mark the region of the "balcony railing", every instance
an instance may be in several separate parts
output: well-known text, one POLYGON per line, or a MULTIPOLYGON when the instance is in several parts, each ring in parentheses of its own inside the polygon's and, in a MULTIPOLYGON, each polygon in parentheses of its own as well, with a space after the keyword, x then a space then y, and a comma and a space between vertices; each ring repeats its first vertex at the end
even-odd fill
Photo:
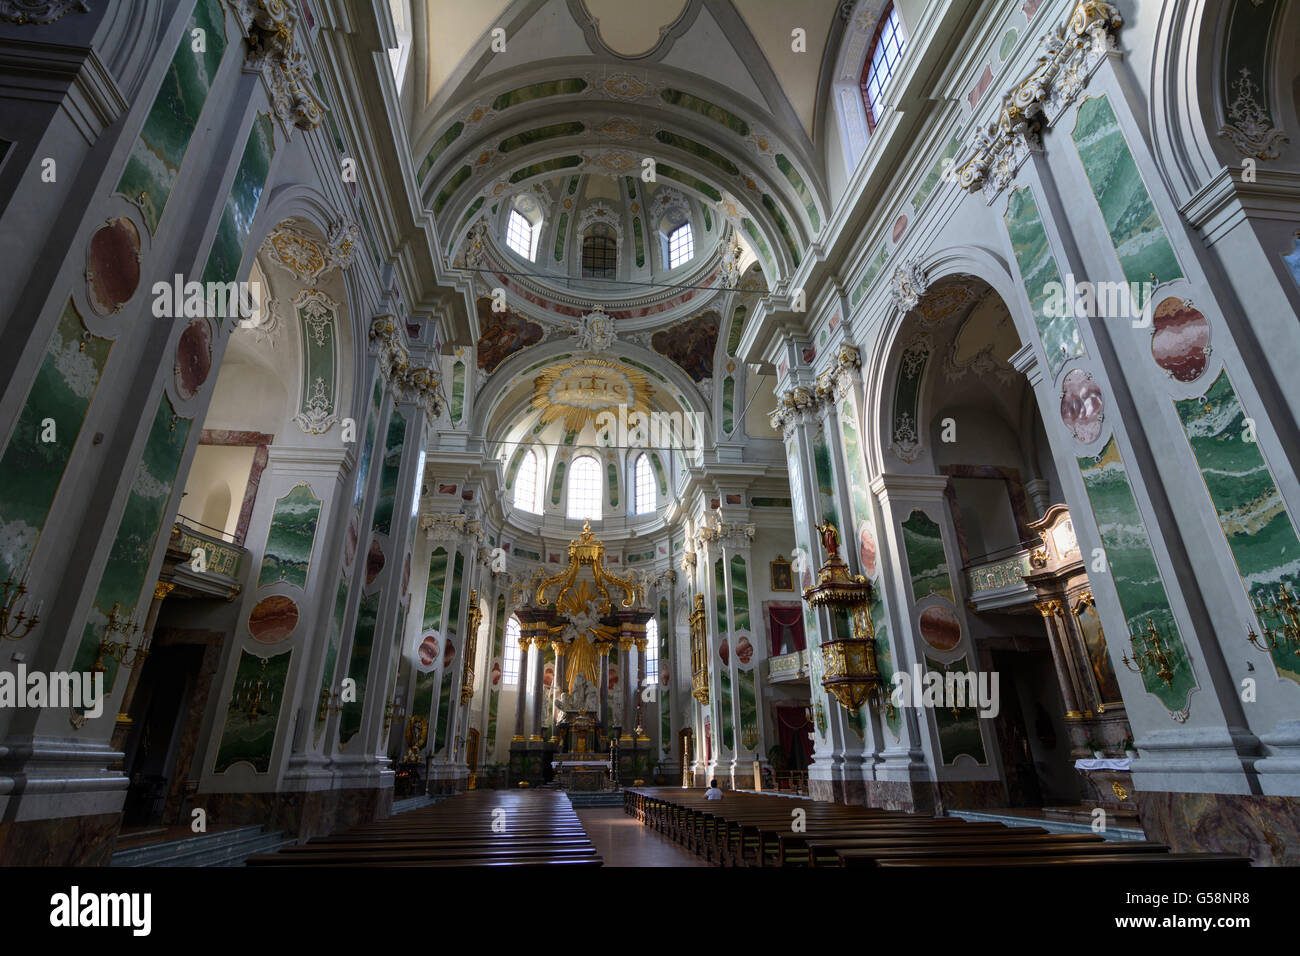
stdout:
POLYGON ((966 573, 970 599, 977 611, 990 610, 1032 602, 1036 594, 1035 588, 1025 582, 1024 577, 1032 572, 1029 548, 1018 546, 1016 550, 988 555, 967 567, 966 573))
POLYGON ((770 682, 789 681, 804 679, 808 676, 808 655, 806 649, 773 657, 768 660, 770 682))

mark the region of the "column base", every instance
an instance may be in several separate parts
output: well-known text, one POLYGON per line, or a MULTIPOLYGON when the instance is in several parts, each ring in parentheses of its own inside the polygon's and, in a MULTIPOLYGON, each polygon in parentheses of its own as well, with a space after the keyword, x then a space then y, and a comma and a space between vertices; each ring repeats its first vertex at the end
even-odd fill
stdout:
POLYGON ((207 812, 207 824, 264 824, 269 831, 280 830, 303 841, 312 837, 325 835, 357 825, 384 819, 391 815, 393 800, 393 785, 390 777, 385 786, 361 788, 343 788, 254 793, 197 793, 186 799, 182 809, 182 819, 190 820, 192 808, 202 808, 207 812))
POLYGON ((1148 839, 1168 844, 1173 852, 1214 852, 1247 855, 1258 865, 1283 866, 1300 866, 1300 797, 1210 793, 1157 792, 1137 792, 1140 821, 1148 839))
POLYGON ((119 833, 122 815, 119 811, 92 815, 0 822, 0 867, 31 866, 108 866, 119 833))

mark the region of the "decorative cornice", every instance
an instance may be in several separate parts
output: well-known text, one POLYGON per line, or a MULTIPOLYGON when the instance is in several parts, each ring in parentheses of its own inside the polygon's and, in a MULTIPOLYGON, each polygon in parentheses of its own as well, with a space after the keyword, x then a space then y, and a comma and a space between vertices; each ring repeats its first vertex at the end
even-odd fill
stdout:
POLYGON ((769 418, 773 429, 784 433, 799 423, 807 421, 821 409, 849 393, 860 380, 861 357, 857 348, 843 343, 839 349, 832 364, 819 375, 814 386, 797 386, 778 393, 776 408, 769 418))
POLYGON ((896 267, 890 279, 889 287, 894 303, 901 312, 906 313, 915 308, 928 287, 927 277, 917 258, 912 258, 896 267))
POLYGON ((1030 154, 1041 146, 1040 132, 1044 125, 1051 127, 1078 97, 1102 61, 1119 52, 1115 40, 1124 21, 1117 7, 1105 0, 1079 0, 1068 20, 1039 41, 1043 52, 1031 73, 1003 95, 997 116, 985 129, 977 131, 958 172, 958 184, 966 191, 983 190, 990 205, 1007 185, 1030 154))
POLYGON ((742 524, 727 523, 715 518, 706 522, 696 535, 697 549, 702 550, 710 543, 717 542, 726 550, 751 547, 757 528, 754 523, 742 524))
POLYGON ((356 222, 341 217, 330 229, 329 235, 323 242, 292 225, 282 224, 272 230, 263 244, 263 251, 297 280, 312 288, 335 269, 344 270, 354 262, 359 231, 356 222))
POLYGON ((292 5, 282 0, 225 0, 236 15, 249 47, 246 59, 247 68, 262 75, 275 113, 287 131, 292 127, 307 130, 315 129, 323 119, 324 106, 312 89, 312 67, 295 39, 297 17, 292 5))
POLYGON ((458 542, 463 539, 471 539, 481 545, 485 538, 480 521, 461 514, 447 514, 427 513, 421 516, 420 526, 430 540, 438 540, 458 542))
POLYGON ((442 415, 443 407, 439 376, 434 367, 413 364, 396 317, 391 315, 379 315, 372 320, 369 336, 371 351, 376 355, 379 372, 397 402, 423 406, 430 419, 442 415))

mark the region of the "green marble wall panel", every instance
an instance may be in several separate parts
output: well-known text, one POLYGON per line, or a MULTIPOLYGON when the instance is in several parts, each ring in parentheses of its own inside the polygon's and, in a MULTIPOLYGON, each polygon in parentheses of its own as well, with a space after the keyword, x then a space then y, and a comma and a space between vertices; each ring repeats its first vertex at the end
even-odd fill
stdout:
POLYGON ((795 267, 801 263, 801 254, 798 241, 783 214, 771 196, 763 194, 760 201, 772 216, 793 260, 795 267))
POLYGON ((400 411, 394 409, 389 420, 380 472, 379 489, 373 519, 373 526, 375 530, 386 535, 391 533, 391 527, 395 504, 400 469, 407 431, 407 423, 400 411))
POLYGON ((340 747, 346 746, 359 730, 361 726, 370 661, 374 640, 380 594, 362 596, 358 606, 352 647, 346 676, 355 683, 355 701, 346 702, 342 704, 339 722, 339 739, 340 747))
POLYGON ((609 505, 613 508, 618 508, 619 492, 618 471, 617 466, 613 461, 609 461, 606 466, 607 472, 607 481, 609 493, 609 505))
POLYGON ((1072 137, 1127 281, 1131 283, 1162 282, 1184 276, 1107 96, 1086 99, 1080 106, 1072 137))
POLYGON ((213 768, 213 773, 224 773, 237 763, 249 763, 258 774, 269 772, 292 650, 264 659, 241 649, 232 695, 227 706, 224 726, 213 768), (260 699, 261 704, 254 712, 254 719, 250 720, 250 700, 260 699))
POLYGON ((811 192, 795 167, 783 154, 777 153, 774 158, 778 168, 791 184, 804 207, 814 233, 820 230, 821 221, 819 213, 811 192))
POLYGON ((492 110, 501 111, 538 99, 561 95, 572 95, 580 93, 587 88, 587 82, 580 78, 568 78, 557 80, 550 80, 518 88, 501 94, 493 100, 491 106, 492 110))
MULTIPOLYGON (((123 620, 136 611, 141 625, 149 603, 140 608, 141 592, 145 588, 150 568, 192 422, 176 415, 165 393, 160 398, 113 543, 86 622, 81 643, 72 670, 88 671, 95 662, 101 640, 109 638, 104 628, 115 604, 121 604, 123 620)), ((112 689, 118 666, 115 657, 106 659, 105 688, 112 689)))
POLYGON ((279 582, 286 582, 305 589, 322 502, 314 495, 306 482, 302 482, 275 502, 257 584, 258 588, 279 582))
MULTIPOLYGON (((662 755, 670 755, 673 751, 673 743, 671 731, 671 681, 666 683, 660 678, 657 699, 660 718, 660 749, 662 755)), ((666 597, 661 597, 658 606, 659 669, 661 675, 671 667, 671 636, 668 601, 666 597)))
POLYGON ((734 431, 735 380, 730 376, 726 376, 723 381, 722 402, 722 430, 729 435, 734 431))
POLYGON ((747 122, 724 108, 695 95, 671 88, 660 89, 659 95, 668 104, 693 111, 726 127, 741 137, 746 137, 750 134, 747 122))
MULTIPOLYGON (((347 575, 340 575, 336 590, 336 594, 327 642, 321 686, 321 699, 328 698, 330 692, 338 690, 334 685, 334 680, 340 640, 345 617, 348 594, 347 575)), ((328 716, 328 711, 316 710, 314 739, 318 742, 328 716)))
POLYGON ((472 167, 468 165, 462 165, 445 183, 434 198, 431 208, 435 216, 440 214, 455 193, 472 175, 472 167))
POLYGON ((489 708, 485 753, 488 763, 494 762, 500 698, 500 682, 492 680, 495 668, 504 666, 504 646, 506 619, 506 604, 504 595, 499 595, 496 602, 493 621, 493 636, 492 651, 488 666, 489 708))
POLYGON ((635 251, 635 261, 638 268, 645 266, 645 255, 643 231, 640 217, 634 217, 633 222, 633 227, 635 251))
MULTIPOLYGON (((463 552, 457 551, 454 554, 447 622, 445 630, 446 639, 452 642, 453 646, 457 646, 461 609, 462 589, 465 559, 463 552)), ((434 753, 442 752, 447 742, 448 721, 450 712, 452 687, 455 677, 456 661, 445 671, 440 695, 438 719, 435 740, 434 753)))
MULTIPOLYGON (((929 710, 934 716, 943 765, 951 766, 961 754, 969 756, 982 766, 988 763, 977 709, 973 707, 955 709, 939 706, 929 710)), ((969 669, 966 656, 947 664, 941 664, 925 656, 926 672, 945 673, 949 671, 967 672, 969 669)))
POLYGON ((657 453, 650 452, 650 460, 658 481, 661 495, 667 496, 668 491, 667 480, 665 470, 661 461, 657 453))
POLYGON ((219 0, 198 0, 145 121, 143 128, 129 155, 116 191, 138 206, 151 233, 156 231, 227 45, 223 10, 219 0), (192 31, 196 29, 204 30, 205 51, 197 54, 193 49, 192 31))
POLYGON ((438 672, 436 668, 424 672, 415 672, 413 682, 413 693, 411 709, 412 720, 419 718, 425 722, 426 746, 428 741, 427 736, 428 723, 433 716, 434 691, 438 683, 438 672))
POLYGON ((927 199, 941 180, 946 163, 951 170, 957 152, 960 147, 960 138, 954 135, 948 142, 943 150, 932 165, 911 199, 911 204, 914 212, 919 212, 927 199))
POLYGON ((417 181, 422 186, 425 178, 445 149, 461 135, 465 127, 464 122, 458 121, 450 126, 432 145, 425 157, 417 173, 417 181))
POLYGON ((719 704, 722 747, 734 752, 735 748, 735 732, 732 704, 732 682, 729 668, 724 667, 719 669, 719 704))
POLYGON ((705 145, 680 134, 665 130, 660 130, 655 133, 655 139, 662 144, 682 150, 695 156, 709 163, 730 176, 736 176, 739 172, 738 167, 726 157, 705 145))
MULTIPOLYGON (((833 474, 830 455, 830 450, 824 426, 819 425, 813 437, 813 446, 818 502, 817 509, 820 523, 830 522, 837 530, 841 544, 848 541, 835 504, 833 474)), ((818 552, 814 553, 810 552, 810 558, 816 567, 820 567, 825 555, 818 552)))
POLYGON ((502 153, 508 153, 516 149, 540 143, 552 139, 577 135, 587 130, 582 122, 566 122, 553 124, 524 131, 508 137, 499 143, 498 150, 502 153))
POLYGON ((422 626, 422 631, 426 633, 441 628, 443 599, 448 563, 448 552, 441 546, 434 549, 431 555, 427 581, 422 626))
POLYGON ((709 183, 691 174, 664 163, 657 163, 656 168, 657 175, 671 179, 700 193, 714 202, 721 202, 722 196, 720 192, 709 183))
POLYGON ((727 354, 734 356, 739 345, 747 313, 747 308, 744 304, 740 304, 734 309, 727 344, 727 354))
POLYGON ((466 384, 466 366, 464 362, 457 361, 453 366, 452 383, 452 391, 450 405, 451 421, 456 424, 460 423, 463 416, 466 384))
POLYGON ((748 750, 754 751, 759 742, 759 722, 755 681, 755 670, 739 670, 736 676, 736 691, 740 725, 740 739, 743 746, 748 750))
MULTIPOLYGON (((1112 437, 1098 457, 1079 458, 1078 462, 1120 603, 1130 633, 1147 630, 1148 622, 1156 624, 1170 661, 1171 678, 1168 683, 1160 679, 1155 666, 1144 666, 1141 674, 1144 686, 1173 713, 1186 711, 1190 693, 1197 683, 1176 624, 1144 524, 1141 519, 1116 441, 1112 437)), ((1111 635, 1109 641, 1112 647, 1129 647, 1129 635, 1111 635)))
POLYGON ((113 345, 111 340, 91 335, 70 299, 54 332, 0 462, 0 580, 21 579, 46 522, 113 345), (46 419, 54 421, 53 441, 44 441, 46 419))
POLYGON ((516 170, 510 176, 508 181, 512 184, 518 184, 528 179, 553 173, 557 171, 582 165, 583 161, 580 156, 566 156, 551 159, 531 164, 516 170))
POLYGON ((551 499, 552 505, 558 506, 561 502, 562 492, 566 467, 565 461, 560 460, 556 463, 552 486, 552 490, 551 499))
POLYGON ((337 363, 336 312, 317 295, 310 295, 296 306, 303 339, 303 374, 297 422, 308 434, 319 434, 325 431, 334 417, 336 402, 337 363))
POLYGON ((558 224, 555 236, 554 253, 555 261, 559 262, 563 260, 567 236, 568 212, 562 212, 559 217, 558 224))
POLYGON ((364 499, 366 484, 378 430, 378 420, 382 397, 382 383, 376 378, 372 392, 357 469, 357 479, 354 491, 353 506, 359 509, 364 499))
POLYGON ((856 306, 883 268, 887 259, 887 250, 883 242, 877 252, 869 261, 863 276, 855 288, 851 298, 851 305, 856 306))
POLYGON ((955 600, 940 526, 919 509, 913 511, 906 522, 902 523, 903 540, 909 568, 914 600, 918 601, 933 594, 945 597, 951 602, 955 600))
MULTIPOLYGON (((1300 594, 1300 544, 1292 518, 1256 440, 1245 440, 1252 435, 1242 405, 1225 369, 1202 397, 1174 402, 1217 516, 1235 561, 1241 579, 1255 606, 1273 606, 1280 588, 1300 594)), ((1270 653, 1280 675, 1300 683, 1300 648, 1283 640, 1270 653)), ((1279 628, 1289 622, 1274 613, 1257 613, 1256 632, 1261 633, 1264 626, 1279 628)))
POLYGON ((1048 363, 1054 379, 1067 360, 1086 354, 1076 321, 1071 315, 1049 315, 1047 305, 1054 289, 1063 288, 1062 278, 1052 251, 1032 192, 1028 186, 1011 191, 1004 219, 1019 271, 1048 363))
POLYGON ((792 508, 792 498, 785 498, 760 496, 751 497, 750 502, 751 507, 772 508, 792 508))
POLYGON ((243 253, 268 176, 274 153, 274 139, 273 124, 268 116, 258 113, 253 123, 203 271, 202 281, 226 283, 238 280, 243 253))
MULTIPOLYGON (((850 502, 856 536, 846 543, 846 550, 856 550, 859 556, 861 572, 871 580, 873 587, 869 611, 876 640, 877 663, 886 687, 891 687, 894 672, 889 628, 881 579, 881 569, 876 557, 877 549, 872 506, 868 491, 869 487, 857 417, 853 402, 847 399, 840 406, 840 426, 850 490, 850 502)), ((893 714, 885 713, 885 721, 896 738, 900 733, 901 716, 895 708, 893 714)))
POLYGON ((731 562, 733 616, 735 630, 750 630, 750 620, 747 575, 745 559, 740 555, 732 555, 731 562))
POLYGON ((480 210, 485 202, 485 197, 481 196, 473 201, 467 208, 456 231, 463 230, 480 210))
POLYGON ((714 568, 715 572, 715 598, 716 608, 717 644, 720 644, 721 640, 728 637, 730 630, 727 623, 726 588, 723 558, 719 557, 715 562, 714 568))

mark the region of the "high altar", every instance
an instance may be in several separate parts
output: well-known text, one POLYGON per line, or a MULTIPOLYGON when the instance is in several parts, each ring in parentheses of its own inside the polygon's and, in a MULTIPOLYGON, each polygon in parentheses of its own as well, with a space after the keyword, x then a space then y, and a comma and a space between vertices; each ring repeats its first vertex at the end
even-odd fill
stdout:
POLYGON ((595 539, 586 521, 579 539, 570 541, 568 567, 552 577, 536 576, 527 591, 528 602, 515 609, 521 625, 520 647, 525 657, 530 644, 538 648, 526 737, 524 723, 526 707, 518 706, 510 760, 510 783, 535 785, 555 778, 564 789, 599 790, 643 776, 651 755, 649 739, 642 730, 637 682, 631 681, 633 648, 636 652, 638 679, 646 674, 646 623, 653 613, 645 607, 643 589, 637 584, 605 568, 605 545, 595 539), (546 692, 540 671, 543 653, 548 646, 555 655, 553 694, 549 715, 542 712, 546 692), (619 683, 620 707, 610 700, 610 655, 620 652, 619 683), (549 739, 542 732, 546 725, 551 728, 549 739))

